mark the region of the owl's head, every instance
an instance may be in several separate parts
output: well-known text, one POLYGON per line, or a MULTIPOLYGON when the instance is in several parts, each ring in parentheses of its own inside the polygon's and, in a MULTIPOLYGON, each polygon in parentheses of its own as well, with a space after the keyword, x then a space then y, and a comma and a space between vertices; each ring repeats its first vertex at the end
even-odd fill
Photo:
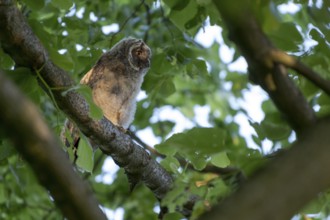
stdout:
POLYGON ((132 68, 137 71, 139 71, 146 72, 146 71, 150 66, 151 51, 150 49, 142 40, 133 38, 125 38, 116 44, 113 48, 116 48, 116 51, 121 51, 121 56, 125 56, 131 68, 132 68))

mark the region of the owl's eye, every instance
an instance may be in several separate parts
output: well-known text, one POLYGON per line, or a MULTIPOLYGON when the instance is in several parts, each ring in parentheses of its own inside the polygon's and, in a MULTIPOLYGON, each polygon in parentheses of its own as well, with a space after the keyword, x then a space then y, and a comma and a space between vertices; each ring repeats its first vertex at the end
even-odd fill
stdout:
POLYGON ((142 50, 138 50, 134 53, 138 56, 140 56, 142 54, 142 50))

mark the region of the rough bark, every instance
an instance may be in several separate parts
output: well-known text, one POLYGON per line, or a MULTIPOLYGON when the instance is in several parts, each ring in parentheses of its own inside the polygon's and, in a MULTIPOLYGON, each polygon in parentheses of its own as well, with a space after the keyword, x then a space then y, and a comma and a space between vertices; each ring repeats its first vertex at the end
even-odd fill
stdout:
MULTIPOLYGON (((146 151, 139 146, 126 134, 125 134, 110 122, 104 118, 99 120, 90 119, 88 105, 81 95, 72 90, 63 95, 64 92, 75 84, 66 72, 53 64, 44 48, 27 23, 24 17, 11 0, 0 0, 0 43, 5 52, 9 54, 13 59, 17 66, 22 66, 30 68, 38 72, 44 82, 46 82, 51 91, 44 88, 46 92, 54 97, 58 106, 71 120, 75 122, 83 133, 95 143, 99 145, 101 150, 112 157, 119 166, 125 169, 126 173, 131 181, 137 181, 142 180, 153 192, 157 198, 161 199, 170 189, 172 185, 172 178, 156 161, 152 159, 146 151)), ((38 158, 33 159, 38 160, 38 158)))
POLYGON ((97 202, 90 188, 73 170, 70 162, 60 146, 61 146, 57 139, 42 118, 39 112, 32 102, 28 101, 13 83, 7 79, 2 71, 0 71, 0 107, 1 111, 0 118, 0 125, 10 137, 19 153, 24 157, 31 166, 34 172, 42 185, 46 187, 49 191, 56 204, 65 216, 69 219, 79 220, 86 219, 106 219, 106 217, 99 207, 97 202))
POLYGON ((308 78, 328 92, 329 84, 310 70, 273 46, 261 29, 251 12, 248 1, 242 1, 237 5, 228 0, 214 1, 229 31, 229 37, 238 47, 248 63, 250 79, 261 86, 269 95, 283 115, 298 134, 298 140, 289 151, 276 157, 256 173, 234 194, 200 218, 210 220, 214 219, 231 220, 241 219, 250 220, 278 220, 289 219, 320 193, 330 187, 330 175, 327 175, 330 164, 328 157, 330 150, 330 138, 328 134, 330 127, 330 119, 328 118, 317 121, 315 113, 301 93, 288 76, 286 67, 299 71, 308 78))
MULTIPOLYGON (((302 131, 312 125, 316 122, 316 117, 314 111, 309 105, 305 98, 289 77, 286 66, 274 55, 282 54, 279 49, 275 48, 267 37, 262 31, 257 21, 253 15, 250 6, 246 0, 240 2, 240 4, 234 4, 228 0, 214 1, 214 3, 221 14, 223 20, 229 31, 229 37, 237 46, 248 63, 249 77, 251 81, 261 86, 269 95, 284 117, 299 136, 302 131)), ((293 62, 293 58, 286 56, 289 60, 293 62)))
POLYGON ((280 220, 289 219, 320 193, 330 187, 330 177, 328 169, 330 166, 329 154, 330 156, 330 137, 329 133, 330 127, 330 117, 319 122, 314 126, 307 130, 304 136, 289 150, 284 155, 274 159, 266 165, 246 182, 240 189, 226 200, 217 206, 210 212, 204 215, 200 220, 242 220, 280 220))
MULTIPOLYGON (((330 181, 325 169, 329 166, 327 158, 330 143, 327 134, 330 122, 328 118, 315 126, 316 120, 315 114, 299 91, 294 85, 287 75, 286 66, 272 55, 277 51, 261 30, 244 1, 235 5, 226 1, 214 1, 224 20, 229 30, 231 39, 236 43, 249 64, 250 78, 265 89, 291 125, 299 133, 300 140, 287 154, 275 159, 261 170, 236 193, 222 204, 206 215, 205 219, 288 219, 319 192, 330 186, 330 181), (273 200, 265 203, 265 198, 273 200)), ((172 185, 172 177, 141 148, 133 142, 131 138, 119 130, 110 122, 104 119, 97 121, 89 117, 88 105, 82 96, 73 91, 68 92, 63 97, 62 92, 75 85, 67 73, 52 63, 42 45, 26 22, 22 15, 11 0, 0 0, 0 42, 2 47, 14 60, 17 66, 23 66, 39 71, 41 77, 52 90, 46 92, 53 95, 58 105, 68 117, 76 123, 83 133, 95 143, 100 145, 103 152, 112 156, 118 165, 124 168, 129 176, 136 180, 141 179, 154 193, 156 197, 161 199, 170 189, 172 185)), ((28 153, 26 158, 31 164, 38 163, 38 158, 28 153)), ((53 181, 53 177, 43 177, 44 173, 35 174, 45 182, 53 181)), ((44 185, 51 191, 50 186, 44 185)))

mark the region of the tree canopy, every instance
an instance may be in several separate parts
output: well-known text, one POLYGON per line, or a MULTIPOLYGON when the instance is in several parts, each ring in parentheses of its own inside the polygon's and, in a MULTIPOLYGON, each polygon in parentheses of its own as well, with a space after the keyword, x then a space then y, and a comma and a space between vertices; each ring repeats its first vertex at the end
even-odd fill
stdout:
POLYGON ((133 1, 69 0, 0 0, 0 219, 114 219, 114 213, 121 214, 123 219, 244 219, 325 219, 329 216, 330 156, 330 98, 330 2, 326 0, 267 0, 263 1, 197 0, 137 0, 133 1), (104 118, 93 102, 90 89, 79 85, 80 78, 93 66, 100 56, 121 39, 129 36, 142 39, 148 44, 152 51, 151 67, 143 83, 134 121, 126 133, 104 118), (67 148, 58 140, 66 117, 75 122, 81 131, 81 140, 78 149, 67 148), (206 38, 211 27, 215 27, 217 40, 206 38), (250 104, 246 94, 252 94, 261 105, 250 104), (95 151, 87 144, 89 139, 101 146, 95 151), (261 112, 257 119, 249 110, 261 112), (159 141, 155 146, 149 146, 155 138, 159 141), (114 163, 121 169, 108 165, 114 163), (185 119, 179 121, 177 115, 185 119))

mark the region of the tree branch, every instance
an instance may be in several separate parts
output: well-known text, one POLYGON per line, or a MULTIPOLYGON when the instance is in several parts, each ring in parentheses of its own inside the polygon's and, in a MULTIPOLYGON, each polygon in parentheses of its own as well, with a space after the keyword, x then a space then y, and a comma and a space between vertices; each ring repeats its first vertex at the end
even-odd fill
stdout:
POLYGON ((49 190, 52 197, 57 205, 65 216, 69 219, 74 219, 78 220, 83 219, 106 219, 105 215, 100 209, 97 202, 92 193, 88 185, 82 181, 77 174, 73 171, 72 166, 64 152, 61 150, 61 146, 57 139, 51 132, 39 113, 36 107, 22 95, 18 89, 5 77, 3 72, 0 70, 0 109, 2 110, 0 116, 1 126, 8 134, 14 143, 16 148, 30 165, 42 185, 49 190))
POLYGON ((239 5, 228 0, 218 1, 213 0, 229 29, 230 39, 234 41, 241 51, 248 63, 250 78, 266 90, 280 111, 284 114, 291 125, 299 135, 298 141, 286 153, 275 158, 267 164, 253 176, 234 194, 200 218, 202 220, 211 220, 215 219, 230 220, 244 219, 249 220, 261 220, 265 219, 274 220, 290 219, 295 214, 308 202, 330 186, 330 175, 327 175, 330 164, 328 157, 330 153, 330 137, 328 133, 330 126, 330 117, 317 122, 314 112, 300 92, 289 78, 285 66, 293 67, 273 56, 272 52, 277 50, 263 33, 252 15, 247 1, 241 1, 239 5))
POLYGON ((286 68, 276 58, 274 60, 273 51, 279 51, 272 44, 262 31, 256 21, 250 10, 250 6, 246 0, 240 2, 240 4, 234 4, 228 0, 221 1, 214 1, 214 2, 227 26, 229 31, 229 38, 238 46, 248 63, 249 69, 249 76, 252 81, 260 85, 270 96, 277 107, 285 117, 291 126, 297 133, 299 137, 302 130, 312 125, 316 122, 316 118, 315 113, 301 93, 288 76, 286 68))
POLYGON ((284 154, 275 158, 247 181, 239 190, 218 206, 213 208, 211 212, 204 215, 200 220, 211 220, 215 219, 228 220, 238 220, 242 219, 247 220, 278 220, 289 219, 320 193, 330 187, 330 176, 328 170, 330 166, 330 161, 328 155, 330 155, 330 138, 329 134, 330 126, 330 118, 326 118, 319 122, 314 126, 307 130, 303 137, 290 149, 284 154))
POLYGON ((75 122, 82 132, 96 144, 98 144, 103 152, 113 157, 114 161, 121 167, 125 169, 126 173, 131 181, 137 181, 142 180, 153 192, 157 198, 161 199, 170 190, 173 181, 171 177, 156 161, 151 159, 147 152, 137 145, 133 141, 128 135, 123 133, 109 121, 104 118, 100 120, 94 120, 90 118, 88 104, 81 95, 72 90, 68 92, 63 97, 64 88, 68 88, 74 85, 73 81, 66 72, 53 64, 50 60, 44 48, 12 1, 8 0, 0 0, 0 41, 3 48, 14 60, 18 66, 23 66, 39 70, 40 75, 50 88, 53 88, 52 93, 59 107, 71 120, 75 122))
MULTIPOLYGON (((186 167, 191 170, 198 171, 196 172, 213 173, 223 175, 233 176, 233 175, 237 176, 238 183, 242 183, 246 178, 243 173, 242 171, 235 167, 227 166, 229 167, 222 168, 211 165, 207 165, 204 169, 200 170, 196 170, 191 163, 189 163, 183 158, 176 155, 176 157, 181 167, 186 167)), ((148 150, 151 154, 152 155, 156 157, 165 158, 166 156, 160 153, 154 148, 148 145, 141 140, 134 132, 128 131, 129 134, 132 138, 134 140, 141 145, 144 149, 148 150)))
POLYGON ((305 77, 325 92, 329 95, 330 95, 330 81, 322 78, 319 74, 315 72, 310 68, 302 63, 298 60, 282 51, 278 50, 272 50, 270 55, 274 61, 282 64, 289 68, 293 69, 294 70, 298 73, 305 77))

